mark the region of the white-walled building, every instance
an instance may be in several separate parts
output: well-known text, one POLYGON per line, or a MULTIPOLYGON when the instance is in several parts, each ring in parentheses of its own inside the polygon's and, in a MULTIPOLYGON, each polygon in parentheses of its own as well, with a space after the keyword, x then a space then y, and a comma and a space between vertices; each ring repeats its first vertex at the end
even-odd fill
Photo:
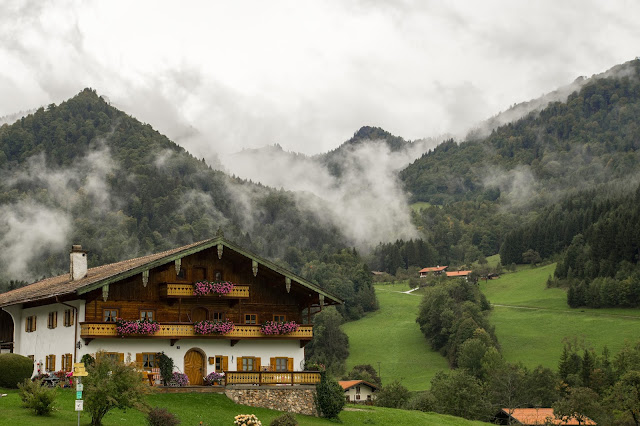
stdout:
POLYGON ((38 282, 0 295, 0 308, 11 316, 2 313, 4 322, 12 321, 11 326, 3 325, 0 329, 11 329, 13 352, 33 358, 35 375, 39 368, 43 371, 71 370, 73 362, 79 362, 83 355, 104 351, 118 359, 136 361, 146 370, 156 367, 156 354, 163 352, 172 358, 177 369, 187 374, 191 384, 201 384, 204 376, 214 371, 300 371, 304 365, 304 346, 314 336, 310 316, 328 305, 342 303, 339 299, 306 280, 219 237, 164 252, 88 269, 86 252, 79 246, 73 246, 70 255, 70 273, 38 282), (128 333, 123 335, 115 322, 117 318, 129 321, 145 319, 157 323, 157 330, 148 334, 128 333), (194 296, 196 283, 233 283, 233 290, 194 296), (199 334, 197 324, 233 323, 233 330, 220 334, 199 334), (282 335, 261 327, 267 321, 278 323, 294 323, 295 330, 281 330, 282 335))
POLYGON ((368 382, 361 380, 350 380, 346 381, 338 381, 344 390, 345 398, 346 402, 351 403, 363 403, 372 402, 376 397, 375 392, 379 391, 377 386, 368 382))

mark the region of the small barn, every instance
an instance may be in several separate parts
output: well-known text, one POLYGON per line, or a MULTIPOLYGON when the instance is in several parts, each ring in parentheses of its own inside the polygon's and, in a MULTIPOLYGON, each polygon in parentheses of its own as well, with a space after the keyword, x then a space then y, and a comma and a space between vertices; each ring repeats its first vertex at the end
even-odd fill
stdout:
POLYGON ((574 417, 562 419, 555 418, 554 412, 553 408, 504 408, 494 416, 492 423, 500 425, 524 425, 528 426, 549 425, 567 425, 571 426, 590 425, 597 425, 594 421, 586 417, 580 421, 574 417))

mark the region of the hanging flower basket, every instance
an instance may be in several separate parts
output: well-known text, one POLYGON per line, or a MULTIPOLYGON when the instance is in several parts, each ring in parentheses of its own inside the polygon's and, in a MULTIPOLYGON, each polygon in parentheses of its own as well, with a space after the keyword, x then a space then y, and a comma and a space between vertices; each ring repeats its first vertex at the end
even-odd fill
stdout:
POLYGON ((160 324, 154 321, 145 319, 135 320, 124 320, 121 318, 116 318, 116 330, 117 334, 122 335, 148 335, 155 334, 160 328, 160 324))
POLYGON ((210 281, 202 281, 195 283, 193 294, 196 296, 202 296, 210 294, 215 294, 222 295, 230 293, 234 289, 234 284, 230 282, 226 281, 208 282, 210 281))
POLYGON ((230 332, 234 329, 234 323, 228 319, 225 321, 215 321, 205 320, 194 323, 194 333, 199 335, 222 334, 226 334, 230 332))
POLYGON ((294 332, 298 330, 299 326, 295 321, 283 322, 267 321, 261 325, 261 333, 267 335, 281 335, 288 334, 294 332))

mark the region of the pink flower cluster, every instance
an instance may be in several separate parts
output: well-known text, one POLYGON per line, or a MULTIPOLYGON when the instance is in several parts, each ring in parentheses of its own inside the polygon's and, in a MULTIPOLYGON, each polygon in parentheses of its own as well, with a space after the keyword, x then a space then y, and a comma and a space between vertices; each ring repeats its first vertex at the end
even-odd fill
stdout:
POLYGON ((188 377, 186 374, 177 372, 173 372, 172 375, 169 385, 175 387, 183 386, 187 386, 189 383, 188 377))
POLYGON ((203 296, 211 293, 216 294, 227 294, 231 292, 234 288, 234 284, 228 281, 212 282, 204 281, 200 281, 195 284, 193 294, 197 296, 203 296))
POLYGON ((286 334, 294 332, 298 330, 299 326, 295 321, 284 322, 266 321, 261 327, 261 333, 268 335, 286 334))
POLYGON ((227 319, 226 321, 213 321, 205 320, 194 323, 194 333, 203 335, 210 334, 226 334, 230 332, 235 328, 233 322, 227 319))
POLYGON ((157 322, 149 320, 124 320, 120 318, 116 318, 116 329, 117 333, 121 335, 126 334, 143 334, 147 335, 156 333, 160 329, 160 325, 157 322))

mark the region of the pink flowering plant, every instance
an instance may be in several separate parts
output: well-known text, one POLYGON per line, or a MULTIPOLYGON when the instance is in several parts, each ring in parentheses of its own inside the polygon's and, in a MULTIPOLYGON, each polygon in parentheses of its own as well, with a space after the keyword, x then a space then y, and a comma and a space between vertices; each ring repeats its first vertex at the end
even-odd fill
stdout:
POLYGON ((298 330, 299 326, 295 321, 283 322, 267 321, 261 325, 261 333, 268 335, 279 335, 286 334, 294 332, 298 330))
POLYGON ((174 387, 187 386, 189 383, 188 377, 186 374, 178 372, 173 372, 172 375, 171 379, 169 383, 169 386, 174 387))
POLYGON ((213 321, 207 320, 199 321, 194 323, 194 333, 203 335, 212 334, 226 334, 230 332, 234 329, 234 323, 228 319, 224 321, 213 321))
POLYGON ((220 373, 216 372, 212 372, 204 378, 204 384, 208 386, 211 386, 215 384, 220 382, 225 376, 224 372, 220 372, 220 373))
POLYGON ((139 334, 148 335, 156 333, 160 329, 160 325, 156 322, 151 320, 146 319, 132 320, 124 320, 121 318, 116 318, 116 330, 119 335, 130 334, 139 334))
POLYGON ((234 284, 230 282, 226 281, 208 282, 210 281, 202 281, 195 283, 193 294, 196 296, 203 296, 209 294, 215 294, 222 295, 230 293, 234 289, 234 284))

